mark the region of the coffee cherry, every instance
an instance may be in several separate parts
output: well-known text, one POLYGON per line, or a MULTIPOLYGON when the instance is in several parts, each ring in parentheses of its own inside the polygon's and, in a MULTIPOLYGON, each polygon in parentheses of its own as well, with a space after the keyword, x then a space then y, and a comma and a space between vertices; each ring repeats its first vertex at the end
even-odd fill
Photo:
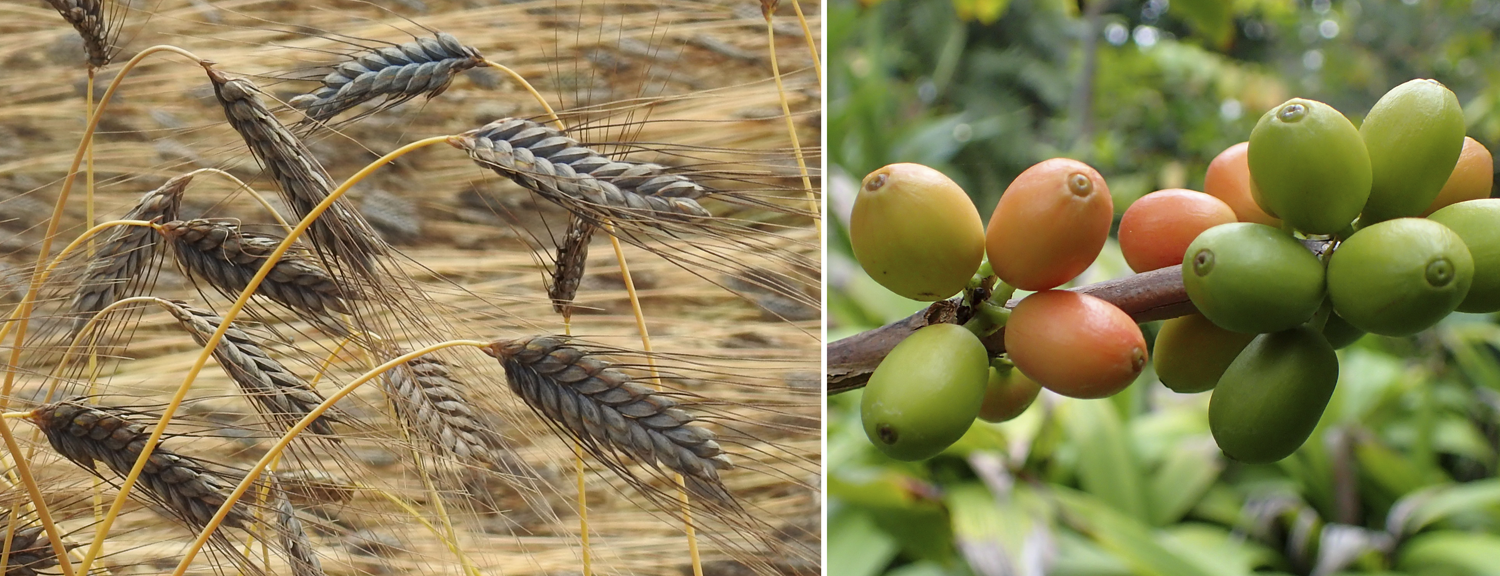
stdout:
POLYGON ((934 301, 949 297, 962 290, 978 268, 984 255, 984 228, 977 210, 968 196, 958 185, 938 171, 918 164, 893 164, 870 173, 864 180, 854 204, 850 222, 850 239, 856 259, 871 277, 891 291, 914 300, 934 301))
POLYGON ((1483 145, 1471 138, 1466 136, 1457 164, 1437 197, 1423 214, 1424 218, 1444 207, 1466 201, 1489 198, 1493 187, 1494 169, 1493 156, 1483 145))
POLYGON ((1474 266, 1473 280, 1467 294, 1457 308, 1460 312, 1483 313, 1500 311, 1500 199, 1484 199, 1462 202, 1443 208, 1429 216, 1429 220, 1442 224, 1450 229, 1462 239, 1473 260, 1474 266))
POLYGON ((1463 146, 1465 127, 1464 116, 1456 96, 1439 82, 1427 79, 1411 80, 1393 88, 1378 101, 1365 118, 1359 130, 1368 152, 1372 170, 1372 188, 1362 216, 1364 224, 1402 217, 1418 216, 1432 204, 1453 171, 1463 146))
POLYGON ((1077 398, 1103 398, 1117 393, 1134 381, 1148 361, 1147 346, 1138 325, 1123 311, 1102 299, 1069 291, 1049 290, 1027 296, 1011 313, 1004 335, 1008 355, 1017 368, 1037 383, 1061 395, 1077 398))
POLYGON ((1290 330, 1257 336, 1228 367, 1214 390, 1210 401, 1209 422, 1212 435, 1223 452, 1233 459, 1249 463, 1266 463, 1278 461, 1290 455, 1306 441, 1318 423, 1333 392, 1339 373, 1338 359, 1333 349, 1321 335, 1304 326, 1290 330))
POLYGON ((963 436, 977 416, 986 391, 989 367, 987 352, 977 336, 963 327, 951 324, 936 324, 920 328, 896 346, 873 372, 863 394, 861 409, 863 426, 870 441, 885 454, 898 460, 920 460, 934 456, 963 436))
POLYGON ((1189 190, 1170 189, 1150 193, 1133 202, 1123 215, 1118 232, 1120 247, 1129 266, 1136 272, 1143 272, 1180 264, 1187 247, 1202 232, 1215 226, 1236 221, 1234 211, 1222 201, 1206 194, 1189 190))
POLYGON ((1389 336, 1410 335, 1432 326, 1457 308, 1468 292, 1474 275, 1474 261, 1460 236, 1439 222, 1414 218, 1402 218, 1378 223, 1361 229, 1338 247, 1330 259, 1327 274, 1329 295, 1337 313, 1355 327, 1368 332, 1389 336))
POLYGON ((1179 393, 1196 393, 1213 389, 1227 368, 1255 335, 1229 331, 1219 327, 1197 313, 1165 321, 1156 337, 1153 352, 1153 365, 1160 381, 1168 388, 1179 393))
POLYGON ((1371 171, 1370 158, 1358 131, 1340 112, 1321 102, 1295 98, 1266 113, 1252 131, 1249 142, 1248 159, 1252 182, 1252 194, 1257 204, 1270 215, 1278 217, 1305 233, 1332 234, 1346 228, 1360 213, 1370 195, 1371 171))
POLYGON ((1113 217, 1112 200, 1103 178, 1093 168, 1074 160, 1055 157, 1028 168, 1013 181, 1000 199, 987 228, 986 248, 996 275, 1009 285, 1025 290, 1044 290, 1056 287, 1079 275, 1097 258, 1108 236, 1113 217))
POLYGON ((1218 198, 1229 206, 1234 212, 1238 221, 1257 223, 1279 228, 1281 224, 1280 220, 1269 215, 1256 204, 1251 192, 1251 181, 1247 155, 1249 142, 1241 142, 1226 149, 1211 161, 1206 172, 1204 184, 1204 192, 1218 198))
POLYGON ((1354 343, 1368 333, 1355 327, 1334 312, 1329 315, 1322 331, 1323 335, 1334 349, 1342 349, 1354 343))
POLYGON ((1324 294, 1324 265, 1303 245, 1284 232, 1264 225, 1247 223, 1233 223, 1219 226, 1204 232, 1189 246, 1182 268, 1183 281, 1188 295, 1201 314, 1220 327, 1236 332, 1251 333, 1275 332, 1292 328, 1309 320, 1323 302, 1324 294))
POLYGON ((978 416, 982 420, 993 423, 1004 422, 1013 419, 1021 414, 1032 404, 1039 394, 1041 386, 1016 369, 1008 369, 1003 372, 992 367, 989 372, 989 379, 986 391, 978 416))

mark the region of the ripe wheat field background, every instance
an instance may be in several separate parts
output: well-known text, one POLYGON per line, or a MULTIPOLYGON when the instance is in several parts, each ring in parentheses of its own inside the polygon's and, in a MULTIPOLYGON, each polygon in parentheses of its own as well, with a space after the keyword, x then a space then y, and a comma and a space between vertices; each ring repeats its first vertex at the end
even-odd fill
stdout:
POLYGON ((791 3, 767 6, 740 0, 613 2, 140 0, 102 3, 113 62, 98 69, 90 96, 85 43, 46 1, 0 3, 0 313, 6 314, 4 421, 15 441, 0 467, 5 574, 73 574, 88 556, 96 574, 475 574, 668 574, 817 573, 819 542, 819 234, 813 206, 820 198, 820 86, 805 30, 817 35, 819 4, 803 1, 804 30, 791 3), (222 265, 240 253, 252 273, 303 212, 226 119, 224 87, 244 78, 337 185, 382 155, 423 138, 463 134, 507 117, 553 126, 553 118, 507 74, 483 64, 458 74, 444 92, 383 106, 379 97, 318 126, 284 103, 316 90, 331 67, 373 50, 434 38, 444 33, 529 81, 555 110, 567 136, 615 161, 656 164, 709 190, 698 202, 710 216, 662 220, 551 200, 525 187, 525 165, 503 176, 452 140, 417 149, 372 172, 341 200, 379 237, 371 264, 354 264, 311 230, 286 257, 308 267, 279 286, 322 303, 289 307, 263 284, 176 408, 171 402, 238 294, 233 281, 192 265, 194 256, 222 265), (458 338, 473 341, 399 364, 339 400, 255 480, 196 558, 179 567, 224 497, 312 406, 402 353, 458 338), (150 238, 112 295, 132 298, 85 325, 76 297, 117 237, 150 238), (596 225, 567 325, 549 295, 557 249, 570 230, 570 210, 596 225), (59 257, 92 224, 125 218, 147 193, 189 173, 172 225, 107 229, 59 257), (125 77, 100 118, 90 154, 77 155, 90 112, 124 63, 147 46, 179 46, 205 62, 167 51, 148 56, 125 77), (151 429, 168 410, 174 412, 153 458, 114 519, 107 512, 151 429), (629 447, 591 434, 620 413, 653 436, 629 447), (653 352, 647 354, 607 225, 615 225, 653 352), (48 226, 75 155, 84 158, 49 247, 48 226), (263 398, 246 387, 246 370, 278 373, 263 398), (693 563, 678 481, 685 484, 700 562, 693 563), (59 566, 45 525, 53 524, 71 563, 59 566), (286 227, 230 178, 221 169, 267 198, 286 227), (533 397, 508 380, 507 374, 532 374, 533 397), (44 281, 33 274, 39 258, 57 264, 44 281), (545 362, 563 362, 573 371, 547 373, 545 362), (240 243, 213 244, 215 228, 240 243), (709 472, 673 478, 706 461, 709 472))

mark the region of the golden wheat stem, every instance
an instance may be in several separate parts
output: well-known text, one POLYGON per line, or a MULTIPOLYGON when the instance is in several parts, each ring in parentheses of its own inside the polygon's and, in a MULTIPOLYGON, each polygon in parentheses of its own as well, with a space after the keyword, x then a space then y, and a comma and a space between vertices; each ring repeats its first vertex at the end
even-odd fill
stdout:
POLYGON ((171 52, 183 55, 201 63, 202 59, 183 49, 168 45, 158 45, 144 49, 124 65, 108 87, 90 116, 88 125, 65 178, 48 225, 32 274, 32 279, 25 295, 6 324, 5 329, 0 329, 0 342, 14 321, 17 327, 10 361, 6 368, 4 383, 0 390, 0 411, 8 407, 15 375, 27 328, 41 282, 39 277, 59 228, 63 212, 84 156, 100 121, 102 113, 127 74, 146 57, 157 52, 171 52))
MULTIPOLYGON (((305 233, 317 218, 326 211, 354 185, 380 167, 413 150, 434 144, 447 142, 448 136, 439 136, 424 139, 405 145, 364 167, 334 190, 309 212, 266 259, 241 292, 235 303, 224 314, 218 328, 207 340, 202 351, 167 405, 130 472, 123 480, 107 515, 98 524, 95 536, 84 558, 81 569, 85 574, 102 547, 103 541, 128 498, 129 493, 149 459, 172 417, 185 399, 187 393, 223 337, 256 290, 301 234, 305 233)), ((228 513, 229 508, 223 508, 219 520, 228 513)), ((209 532, 204 532, 205 540, 209 532)))
MULTIPOLYGON (((393 368, 411 360, 442 349, 464 346, 482 348, 490 343, 471 340, 450 340, 425 347, 396 357, 367 372, 333 393, 283 434, 276 444, 249 470, 241 481, 229 495, 210 521, 202 528, 194 542, 186 551, 171 576, 183 576, 191 562, 201 550, 211 536, 232 510, 234 506, 269 464, 271 460, 277 458, 294 439, 335 403, 356 390, 361 386, 393 368)), ((327 200, 311 213, 313 218, 333 202, 327 200)), ((297 229, 298 234, 304 231, 309 221, 305 220, 297 229)), ((336 197, 331 195, 330 200, 336 197)))
POLYGON ((11 507, 9 522, 8 520, 3 546, 3 550, 0 550, 0 574, 8 574, 8 564, 11 554, 14 536, 16 527, 20 520, 20 511, 22 502, 18 501, 11 507))
MULTIPOLYGON (((620 242, 616 235, 612 224, 606 223, 605 228, 608 234, 622 274, 622 278, 642 342, 642 346, 653 382, 659 392, 662 388, 660 378, 655 362, 648 330, 635 286, 620 242)), ((694 576, 703 576, 702 568, 695 529, 692 522, 690 503, 683 476, 679 473, 673 475, 679 487, 679 498, 694 576)))
POLYGON ((779 70, 775 40, 775 33, 770 12, 766 10, 765 15, 771 66, 781 105, 797 163, 815 227, 818 231, 820 244, 822 240, 822 230, 819 204, 814 194, 806 163, 791 113, 783 82, 779 70))
POLYGON ((819 89, 823 88, 823 78, 819 51, 806 19, 800 7, 799 0, 792 0, 792 4, 802 29, 814 64, 813 68, 817 77, 819 89))
POLYGON ((200 168, 185 175, 189 177, 202 173, 211 173, 219 175, 233 182, 260 204, 281 227, 287 232, 292 231, 292 226, 281 216, 270 202, 263 195, 235 176, 221 169, 215 168, 200 168))
POLYGON ((483 63, 487 66, 493 67, 503 72, 509 76, 524 88, 527 92, 531 94, 553 120, 559 130, 565 131, 565 127, 545 98, 521 75, 512 69, 501 64, 485 59, 483 63))

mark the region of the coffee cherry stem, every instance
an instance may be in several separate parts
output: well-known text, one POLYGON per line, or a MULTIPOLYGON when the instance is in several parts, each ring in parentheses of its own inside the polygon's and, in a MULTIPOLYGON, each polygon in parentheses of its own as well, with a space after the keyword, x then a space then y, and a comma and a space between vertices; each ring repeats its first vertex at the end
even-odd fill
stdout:
POLYGON ((974 309, 974 315, 964 326, 981 338, 991 335, 1005 326, 1009 318, 1011 310, 991 301, 984 301, 977 304, 974 309))

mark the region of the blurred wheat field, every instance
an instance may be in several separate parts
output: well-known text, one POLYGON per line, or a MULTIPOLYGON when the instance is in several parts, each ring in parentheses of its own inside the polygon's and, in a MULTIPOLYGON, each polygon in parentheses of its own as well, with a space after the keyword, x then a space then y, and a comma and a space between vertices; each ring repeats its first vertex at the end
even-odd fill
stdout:
MULTIPOLYGON (((656 383, 720 443, 734 465, 720 474, 732 506, 692 499, 703 574, 816 573, 819 547, 819 238, 772 70, 762 5, 741 1, 584 2, 555 0, 507 3, 420 0, 307 2, 138 0, 103 3, 118 27, 116 61, 98 71, 93 102, 127 59, 146 46, 169 44, 189 50, 226 75, 255 82, 285 124, 299 120, 283 103, 312 89, 330 66, 364 50, 447 33, 531 81, 559 114, 571 137, 617 160, 658 163, 715 191, 701 202, 714 217, 700 229, 619 229, 654 352, 645 353, 616 256, 602 230, 592 240, 570 327, 579 345, 645 385, 656 383)), ((671 473, 624 456, 613 462, 584 455, 588 545, 581 538, 574 445, 562 426, 516 396, 498 360, 461 346, 430 354, 447 365, 481 423, 522 465, 502 471, 477 468, 412 435, 375 380, 337 403, 336 438, 303 433, 242 500, 255 520, 244 527, 222 527, 186 573, 300 574, 279 538, 277 493, 291 506, 326 574, 691 574, 693 570, 671 473)), ((441 144, 410 152, 354 187, 346 198, 393 249, 350 317, 357 336, 351 343, 258 296, 235 322, 274 360, 327 396, 395 353, 455 338, 489 342, 565 332, 545 289, 554 251, 569 223, 569 212, 441 144)), ((13 532, 6 573, 31 573, 12 560, 52 553, 45 543, 21 546, 40 524, 16 463, 26 461, 77 568, 122 478, 102 464, 91 472, 61 456, 21 413, 65 397, 118 410, 150 431, 203 349, 162 306, 143 301, 108 312, 74 342, 67 308, 96 243, 65 257, 39 291, 6 403, 20 454, 6 450, 0 496, 13 532)), ((27 290, 53 207, 87 122, 85 51, 77 33, 44 1, 0 4, 0 312, 12 315, 27 290)), ((125 78, 101 119, 92 150, 93 191, 81 174, 66 205, 49 258, 95 223, 119 218, 165 180, 207 167, 227 171, 261 193, 293 225, 298 218, 229 124, 202 67, 180 56, 149 56, 125 78)), ((494 68, 464 71, 442 94, 382 110, 366 106, 300 135, 336 184, 388 151, 418 139, 463 133, 504 117, 548 120, 534 99, 494 68)), ((210 360, 177 410, 158 448, 198 460, 233 486, 285 430, 257 411, 225 368, 210 360)), ((104 541, 95 574, 161 574, 174 570, 200 528, 137 486, 104 541)), ((772 6, 776 59, 815 200, 820 197, 819 86, 807 40, 791 6, 772 6)), ((225 177, 199 172, 183 194, 180 218, 227 219, 254 233, 282 234, 266 210, 225 177)), ((152 256, 152 272, 134 281, 137 295, 180 300, 223 316, 235 297, 189 275, 165 252, 152 256)), ((818 3, 801 3, 810 31, 819 31, 818 3)), ((16 352, 14 322, 0 354, 16 352)))

